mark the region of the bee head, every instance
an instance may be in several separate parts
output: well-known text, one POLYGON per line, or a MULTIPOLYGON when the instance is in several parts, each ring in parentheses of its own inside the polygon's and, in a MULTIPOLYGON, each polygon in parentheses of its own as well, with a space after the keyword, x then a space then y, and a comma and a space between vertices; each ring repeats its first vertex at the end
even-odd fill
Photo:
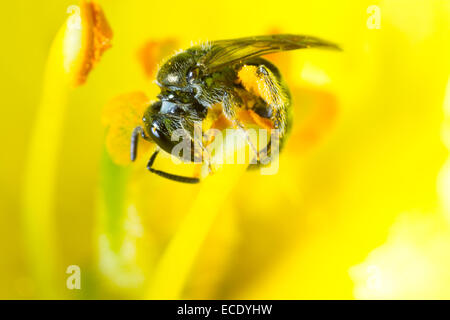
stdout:
POLYGON ((163 103, 161 101, 157 101, 150 106, 145 113, 143 119, 145 131, 154 142, 166 152, 171 153, 172 149, 178 142, 171 140, 171 136, 174 129, 173 129, 176 125, 172 119, 165 114, 160 112, 163 103))
MULTIPOLYGON (((176 145, 180 143, 180 138, 184 139, 188 136, 193 135, 194 126, 194 122, 201 121, 206 117, 207 109, 199 104, 192 104, 188 106, 189 113, 184 109, 187 105, 182 105, 168 101, 163 101, 159 100, 151 104, 147 109, 142 119, 144 124, 143 129, 144 136, 146 135, 162 149, 171 154, 176 145)), ((191 144, 190 152, 175 155, 187 161, 194 161, 194 146, 191 144)), ((132 142, 132 150, 135 150, 136 146, 135 138, 132 142)))

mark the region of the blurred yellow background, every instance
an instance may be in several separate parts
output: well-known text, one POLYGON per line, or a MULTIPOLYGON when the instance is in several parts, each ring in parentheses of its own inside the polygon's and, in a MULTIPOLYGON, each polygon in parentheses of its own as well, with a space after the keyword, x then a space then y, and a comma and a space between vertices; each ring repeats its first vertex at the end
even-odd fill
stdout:
MULTIPOLYGON (((88 298, 281 299, 450 298, 450 165, 447 158, 450 145, 450 2, 446 0, 326 1, 174 1, 170 2, 99 0, 114 34, 112 44, 83 86, 61 92, 58 85, 47 86, 44 76, 51 43, 68 16, 66 9, 77 1, 16 1, 4 2, 1 15, 1 56, 2 115, 0 125, 2 139, 0 223, 0 298, 88 298), (103 107, 113 98, 126 92, 143 91, 152 96, 156 92, 137 55, 147 41, 162 42, 172 39, 183 49, 193 41, 225 39, 276 32, 313 35, 340 44, 343 53, 309 50, 278 54, 273 60, 278 62, 294 95, 295 126, 281 158, 279 174, 262 177, 256 170, 234 178, 214 177, 207 183, 220 189, 183 185, 160 178, 145 171, 145 160, 124 168, 112 164, 104 152, 105 129, 101 121, 103 107), (35 191, 23 191, 31 168, 39 172, 39 163, 30 167, 30 143, 42 105, 53 99, 63 102, 64 118, 47 117, 41 123, 59 126, 57 137, 37 142, 43 152, 55 152, 56 161, 50 167, 51 174, 32 184, 35 191), (81 270, 81 290, 68 290, 66 268, 77 264, 81 270), (48 187, 52 189, 48 212, 32 208, 48 187), (372 5, 379 6, 380 28, 369 28, 374 12, 366 10, 372 5), (23 194, 33 192, 34 199, 23 194)), ((159 166, 171 170, 173 166, 166 158, 159 166)))

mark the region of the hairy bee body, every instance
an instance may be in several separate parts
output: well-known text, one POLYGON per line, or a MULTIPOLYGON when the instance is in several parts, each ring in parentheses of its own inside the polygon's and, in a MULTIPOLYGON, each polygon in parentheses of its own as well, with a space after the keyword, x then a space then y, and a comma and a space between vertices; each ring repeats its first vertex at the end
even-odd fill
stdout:
MULTIPOLYGON (((269 129, 277 129, 279 133, 279 145, 282 146, 292 125, 292 106, 291 95, 277 67, 261 56, 270 53, 312 47, 320 47, 338 49, 336 45, 313 37, 292 35, 270 35, 212 42, 205 45, 194 46, 171 57, 161 66, 158 72, 156 82, 161 89, 158 100, 149 107, 143 117, 144 126, 136 128, 133 134, 131 155, 133 161, 136 155, 137 138, 140 134, 143 138, 154 141, 162 150, 170 153, 178 141, 172 141, 171 137, 173 132, 180 130, 191 139, 193 145, 203 145, 194 135, 194 124, 204 121, 213 106, 220 104, 224 115, 234 127, 245 131, 245 127, 238 115, 240 110, 245 109, 251 110, 253 114, 262 119, 270 120, 269 129)), ((198 182, 197 178, 180 177, 156 170, 152 168, 157 152, 149 160, 148 170, 169 179, 191 183, 198 182)), ((183 155, 184 160, 193 160, 195 147, 190 155, 183 155)), ((265 149, 265 154, 270 154, 270 140, 265 149)), ((248 141, 258 155, 260 151, 255 149, 250 140, 248 141)))

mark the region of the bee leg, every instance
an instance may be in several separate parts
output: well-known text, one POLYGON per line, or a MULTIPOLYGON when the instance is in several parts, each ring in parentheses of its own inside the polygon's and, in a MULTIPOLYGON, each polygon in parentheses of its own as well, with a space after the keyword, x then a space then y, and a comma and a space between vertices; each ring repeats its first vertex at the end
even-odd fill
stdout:
POLYGON ((201 128, 194 126, 194 132, 185 128, 191 127, 187 123, 183 123, 184 132, 185 134, 185 138, 189 139, 194 145, 194 162, 202 162, 204 158, 208 165, 209 171, 211 174, 213 171, 211 161, 211 156, 209 152, 205 147, 203 143, 204 135, 201 128))
POLYGON ((148 138, 145 134, 144 130, 140 125, 133 130, 131 138, 131 144, 130 155, 131 161, 135 161, 135 160, 137 156, 137 149, 139 137, 140 135, 143 139, 148 140, 148 138))
POLYGON ((208 150, 207 147, 215 138, 216 137, 212 134, 207 132, 203 135, 203 139, 205 142, 205 144, 202 144, 207 146, 205 147, 202 146, 203 152, 203 154, 205 154, 207 158, 206 160, 208 164, 209 172, 210 173, 214 173, 214 169, 213 168, 211 158, 212 160, 211 154, 208 150))
MULTIPOLYGON (((263 120, 269 120, 265 118, 264 119, 260 116, 254 111, 253 110, 249 110, 249 114, 250 116, 257 125, 266 130, 266 132, 271 133, 274 125, 263 120)), ((271 136, 269 140, 265 147, 260 149, 259 152, 259 157, 260 161, 259 164, 264 163, 268 163, 270 159, 271 149, 271 136)))
POLYGON ((255 155, 256 159, 256 162, 259 162, 260 158, 260 156, 259 152, 256 147, 251 140, 246 128, 245 127, 239 120, 235 119, 233 121, 234 126, 241 130, 245 136, 247 142, 255 155))
POLYGON ((280 137, 284 136, 288 128, 288 109, 290 105, 290 99, 287 90, 267 66, 262 64, 258 66, 252 65, 244 65, 239 72, 238 76, 243 86, 249 91, 262 98, 272 109, 271 121, 273 121, 274 127, 280 131, 280 137))
POLYGON ((244 125, 237 118, 236 114, 236 110, 242 102, 240 98, 235 94, 229 91, 226 91, 223 102, 224 109, 224 113, 227 118, 232 121, 233 125, 244 133, 247 142, 254 153, 258 162, 259 160, 259 153, 257 149, 251 140, 249 135, 244 125))
POLYGON ((197 140, 192 138, 195 144, 196 143, 202 151, 202 158, 205 157, 205 160, 208 165, 209 173, 213 173, 213 170, 211 162, 211 156, 209 152, 203 144, 203 143, 197 140))
POLYGON ((198 178, 181 176, 168 173, 158 170, 152 168, 155 160, 160 150, 156 150, 152 155, 147 165, 147 169, 151 172, 156 174, 164 178, 175 181, 179 182, 192 184, 199 183, 200 179, 198 178))

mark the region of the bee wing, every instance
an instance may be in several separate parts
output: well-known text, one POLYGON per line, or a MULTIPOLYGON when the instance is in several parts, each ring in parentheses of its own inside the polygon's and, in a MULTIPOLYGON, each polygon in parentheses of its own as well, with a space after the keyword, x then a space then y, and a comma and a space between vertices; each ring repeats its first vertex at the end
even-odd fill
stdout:
POLYGON ((337 45, 314 37, 301 35, 278 34, 276 35, 269 35, 249 37, 236 39, 215 41, 211 42, 211 49, 203 58, 200 62, 206 69, 208 73, 212 72, 225 66, 234 64, 244 60, 272 53, 305 48, 324 48, 340 50, 337 45))

